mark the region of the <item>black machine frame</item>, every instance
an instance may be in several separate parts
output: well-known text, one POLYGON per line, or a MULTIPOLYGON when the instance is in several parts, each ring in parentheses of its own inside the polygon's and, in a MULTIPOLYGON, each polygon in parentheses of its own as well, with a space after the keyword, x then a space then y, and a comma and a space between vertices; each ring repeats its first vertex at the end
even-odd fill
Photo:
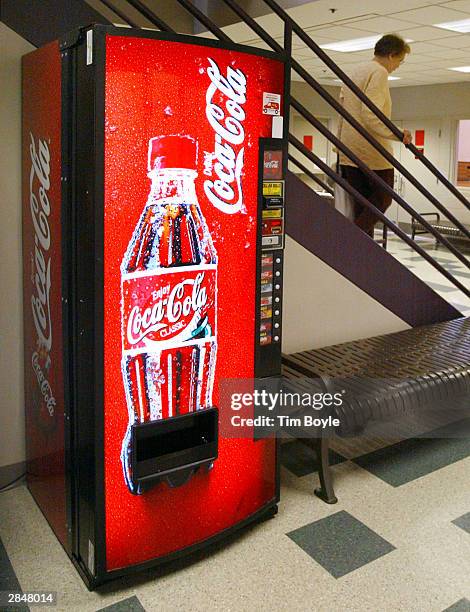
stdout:
MULTIPOLYGON (((92 25, 69 33, 59 41, 62 63, 62 199, 63 267, 63 294, 62 303, 64 326, 63 343, 65 390, 66 509, 68 537, 66 550, 89 589, 93 589, 104 582, 185 557, 212 545, 251 523, 275 515, 279 498, 279 450, 276 442, 276 477, 275 496, 259 510, 239 523, 189 547, 146 562, 111 571, 106 570, 104 477, 104 342, 103 282, 104 276, 104 152, 106 35, 123 36, 181 42, 248 53, 278 60, 287 66, 286 55, 246 46, 170 33, 99 25, 92 25)), ((289 99, 284 89, 284 135, 287 127, 289 99)), ((259 261, 261 243, 259 225, 257 251, 259 261)), ((279 359, 275 361, 280 373, 280 342, 279 359)), ((282 157, 287 165, 287 149, 282 157)))
MULTIPOLYGON (((282 334, 282 326, 278 329, 279 341, 260 346, 259 335, 261 319, 259 308, 257 308, 255 318, 256 335, 255 340, 255 376, 259 378, 266 377, 281 376, 282 358, 281 346, 282 334)), ((257 220, 258 228, 262 226, 263 198, 263 160, 265 151, 282 151, 283 166, 287 158, 287 143, 280 138, 259 138, 258 180, 258 216, 257 220)), ((268 251, 281 260, 277 265, 273 265, 273 272, 280 272, 278 283, 280 287, 276 296, 280 298, 278 307, 280 312, 279 321, 282 317, 282 285, 283 253, 284 246, 268 251)), ((261 230, 257 237, 257 264, 256 273, 257 277, 256 304, 260 304, 261 294, 261 285, 260 281, 261 267, 261 258, 263 251, 261 230)), ((285 184, 286 171, 283 167, 282 172, 283 181, 285 184)), ((285 201, 284 199, 283 212, 283 222, 285 225, 285 201)))

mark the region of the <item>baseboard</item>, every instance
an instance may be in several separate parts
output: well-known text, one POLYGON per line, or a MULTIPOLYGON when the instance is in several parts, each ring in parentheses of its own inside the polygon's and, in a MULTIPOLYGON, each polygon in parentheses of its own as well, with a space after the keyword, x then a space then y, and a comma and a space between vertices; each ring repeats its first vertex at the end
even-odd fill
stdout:
POLYGON ((0 466, 0 489, 6 486, 15 481, 17 481, 11 486, 16 486, 21 485, 22 481, 20 477, 25 473, 26 469, 26 465, 25 461, 16 463, 4 466, 0 466))

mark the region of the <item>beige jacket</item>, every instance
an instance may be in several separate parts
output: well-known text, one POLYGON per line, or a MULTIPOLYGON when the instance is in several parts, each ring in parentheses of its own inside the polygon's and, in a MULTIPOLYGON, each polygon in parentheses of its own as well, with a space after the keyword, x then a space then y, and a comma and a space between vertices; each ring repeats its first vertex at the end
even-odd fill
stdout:
MULTIPOLYGON (((378 62, 372 60, 357 67, 349 77, 386 116, 390 119, 392 106, 388 81, 388 71, 378 62)), ((367 106, 363 104, 355 94, 347 87, 343 85, 340 95, 340 102, 349 113, 374 137, 391 153, 393 153, 391 140, 398 140, 395 136, 367 106)), ((364 162, 372 169, 376 170, 392 168, 393 166, 381 155, 345 120, 341 116, 339 126, 338 137, 348 147, 364 162)), ((340 152, 340 165, 356 166, 356 164, 349 160, 344 154, 340 152)))

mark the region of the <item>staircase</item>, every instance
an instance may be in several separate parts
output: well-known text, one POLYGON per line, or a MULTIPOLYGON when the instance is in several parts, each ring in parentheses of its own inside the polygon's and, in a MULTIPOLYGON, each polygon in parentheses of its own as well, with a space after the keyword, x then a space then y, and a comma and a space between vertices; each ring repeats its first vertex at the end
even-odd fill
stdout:
POLYGON ((453 319, 461 316, 460 312, 434 291, 394 257, 373 241, 363 232, 332 207, 331 203, 325 198, 317 194, 293 173, 289 173, 286 188, 286 230, 289 236, 372 297, 412 327, 453 319), (413 296, 413 299, 404 300, 402 295, 413 296), (394 283, 387 282, 393 277, 394 283), (363 262, 370 262, 366 266, 363 262))
MULTIPOLYGON (((414 326, 453 319, 461 316, 461 312, 390 254, 338 213, 327 199, 319 195, 298 178, 292 171, 287 176, 287 233, 297 242, 410 326, 414 326)), ((148 0, 70 0, 63 2, 56 0, 44 0, 37 4, 37 11, 31 15, 30 3, 23 0, 4 0, 2 4, 2 20, 10 27, 37 46, 62 35, 68 30, 94 22, 117 23, 132 27, 151 27, 169 32, 197 33, 227 42, 231 41, 230 27, 220 27, 213 21, 214 13, 204 13, 199 7, 208 3, 187 0, 159 3, 148 0)), ((254 33, 250 44, 270 48, 286 57, 289 75, 294 70, 320 96, 390 161, 398 172, 420 191, 442 216, 470 239, 470 232, 457 215, 445 208, 437 198, 415 179, 411 172, 383 149, 342 107, 336 100, 292 55, 293 36, 300 40, 395 133, 401 141, 402 132, 370 102, 346 75, 275 0, 260 0, 265 6, 265 12, 273 12, 282 23, 283 36, 274 38, 243 8, 241 0, 219 0, 220 8, 228 9, 254 33)), ((462 301, 470 305, 470 289, 424 247, 419 240, 413 240, 406 232, 377 210, 321 159, 289 133, 289 162, 321 187, 322 192, 333 193, 332 189, 307 168, 312 162, 329 177, 375 212, 388 229, 394 245, 400 244, 442 276, 446 285, 455 288, 462 301)), ((293 109, 330 142, 349 157, 376 182, 381 180, 346 148, 326 126, 297 99, 290 97, 286 102, 284 117, 293 109)), ((464 269, 470 269, 470 263, 463 251, 438 231, 401 196, 388 187, 396 203, 427 230, 464 269)), ((415 146, 407 145, 414 155, 458 201, 463 211, 470 210, 470 203, 415 146)))

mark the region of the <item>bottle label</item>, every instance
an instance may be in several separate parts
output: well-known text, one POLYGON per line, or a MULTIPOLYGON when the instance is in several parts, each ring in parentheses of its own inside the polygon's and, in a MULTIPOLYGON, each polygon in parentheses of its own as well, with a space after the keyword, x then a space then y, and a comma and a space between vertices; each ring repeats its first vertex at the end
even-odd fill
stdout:
POLYGON ((216 311, 216 264, 203 265, 142 271, 122 275, 122 333, 123 351, 127 354, 136 354, 156 350, 161 350, 182 344, 191 340, 195 343, 214 340, 216 311))

